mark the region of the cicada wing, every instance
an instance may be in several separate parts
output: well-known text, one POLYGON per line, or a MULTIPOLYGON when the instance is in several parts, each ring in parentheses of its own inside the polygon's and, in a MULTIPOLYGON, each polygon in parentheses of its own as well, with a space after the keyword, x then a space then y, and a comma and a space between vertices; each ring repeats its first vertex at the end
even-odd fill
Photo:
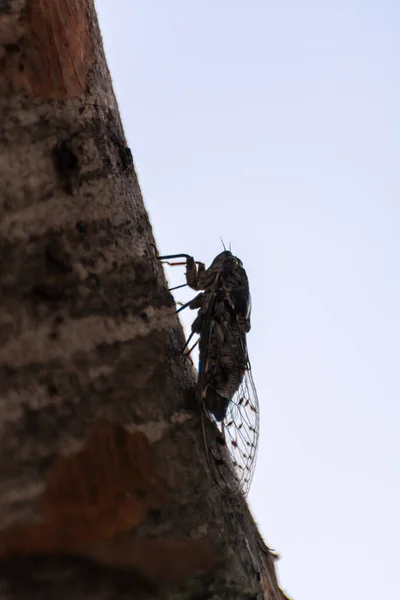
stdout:
POLYGON ((240 493, 247 495, 252 479, 256 462, 259 428, 259 405, 247 354, 245 335, 232 325, 225 319, 219 319, 218 300, 208 309, 200 341, 199 388, 203 433, 207 460, 211 474, 220 489, 226 493, 240 493))
POLYGON ((223 422, 224 436, 226 446, 236 473, 241 493, 246 496, 249 490, 253 478, 257 455, 259 431, 259 407, 257 395, 251 372, 250 365, 248 365, 239 388, 232 398, 229 404, 226 416, 223 422))

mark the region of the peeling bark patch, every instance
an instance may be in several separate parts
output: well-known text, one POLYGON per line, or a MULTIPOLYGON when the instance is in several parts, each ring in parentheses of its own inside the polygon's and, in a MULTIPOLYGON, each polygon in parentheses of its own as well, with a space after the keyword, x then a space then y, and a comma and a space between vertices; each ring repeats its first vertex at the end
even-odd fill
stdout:
POLYGON ((21 44, 22 50, 18 62, 12 61, 8 62, 9 78, 11 75, 14 90, 23 89, 33 94, 46 98, 63 99, 81 95, 86 89, 87 72, 94 59, 91 37, 88 30, 86 0, 28 0, 25 17, 22 24, 23 30, 21 44))
POLYGON ((23 524, 10 528, 0 538, 0 558, 13 554, 34 554, 64 552, 83 554, 85 548, 112 539, 118 534, 128 533, 145 519, 150 511, 160 510, 166 499, 167 486, 157 475, 152 451, 146 436, 140 432, 130 433, 122 427, 115 424, 104 422, 95 426, 81 450, 69 456, 59 458, 46 477, 46 487, 41 499, 43 518, 41 523, 23 524))
POLYGON ((77 183, 79 172, 79 162, 77 157, 69 147, 68 142, 64 140, 55 146, 53 150, 53 162, 59 179, 64 192, 69 195, 73 195, 77 187, 77 183))

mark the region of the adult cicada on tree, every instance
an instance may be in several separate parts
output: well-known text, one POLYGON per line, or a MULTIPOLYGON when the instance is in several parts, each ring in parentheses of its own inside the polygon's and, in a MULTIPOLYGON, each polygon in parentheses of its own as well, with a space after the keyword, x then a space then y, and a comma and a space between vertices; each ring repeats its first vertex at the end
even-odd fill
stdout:
POLYGON ((190 341, 197 333, 198 341, 187 353, 199 342, 198 393, 206 456, 210 471, 218 486, 225 492, 247 494, 250 488, 256 460, 259 429, 259 408, 256 390, 253 381, 245 336, 250 330, 251 299, 247 274, 240 259, 226 249, 214 258, 209 268, 186 254, 156 256, 171 265, 186 265, 186 285, 199 292, 191 301, 181 307, 177 313, 187 307, 199 311, 191 326, 191 332, 184 349, 188 347, 190 341), (185 262, 169 262, 169 260, 183 258, 185 262), (208 433, 209 421, 213 433, 208 433))

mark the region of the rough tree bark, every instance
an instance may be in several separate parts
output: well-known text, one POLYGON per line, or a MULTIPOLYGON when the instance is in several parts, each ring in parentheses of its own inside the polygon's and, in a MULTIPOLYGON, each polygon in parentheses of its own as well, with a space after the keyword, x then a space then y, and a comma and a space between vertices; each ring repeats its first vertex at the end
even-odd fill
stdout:
POLYGON ((195 397, 195 376, 190 362, 182 357, 183 336, 161 268, 151 253, 152 233, 124 135, 103 50, 92 0, 0 0, 1 177, 0 268, 1 299, 0 314, 0 594, 3 599, 42 598, 102 599, 165 596, 172 598, 262 598, 280 600, 285 597, 277 585, 271 552, 265 546, 243 499, 222 497, 208 476, 195 397))

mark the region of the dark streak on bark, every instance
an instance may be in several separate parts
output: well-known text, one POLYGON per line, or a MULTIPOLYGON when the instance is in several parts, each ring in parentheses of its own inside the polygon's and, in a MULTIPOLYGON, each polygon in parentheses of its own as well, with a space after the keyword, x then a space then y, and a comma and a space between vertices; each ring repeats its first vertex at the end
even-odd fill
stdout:
POLYGON ((133 160, 132 153, 129 147, 128 147, 121 145, 119 147, 119 152, 121 160, 122 165, 124 169, 128 169, 129 167, 133 165, 133 160))
POLYGON ((134 570, 115 569, 96 564, 92 561, 81 558, 60 555, 56 556, 12 557, 0 565, 0 574, 7 582, 5 589, 0 589, 10 597, 16 597, 22 600, 39 600, 57 598, 57 600, 85 600, 89 597, 102 598, 104 589, 114 588, 115 598, 122 600, 153 598, 157 593, 157 587, 142 575, 134 570), (82 580, 86 582, 82 588, 82 580))
MULTIPOLYGON (((67 310, 72 318, 81 318, 85 316, 112 314, 116 317, 126 317, 140 313, 150 304, 157 309, 167 305, 173 307, 173 298, 158 281, 149 269, 149 262, 125 258, 125 262, 120 265, 104 254, 104 250, 113 248, 116 239, 123 234, 128 235, 132 228, 131 221, 127 220, 119 227, 112 227, 108 222, 77 223, 76 227, 59 232, 51 232, 40 238, 32 237, 21 256, 19 243, 4 242, 1 247, 2 267, 0 275, 3 309, 14 311, 17 300, 25 305, 27 314, 36 319, 39 311, 42 315, 67 310), (73 267, 72 252, 79 252, 79 262, 87 273, 85 277, 73 267), (23 294, 20 298, 21 288, 15 288, 16 282, 23 283, 23 294)), ((20 333, 16 320, 12 328, 9 323, 0 327, 0 336, 5 340, 20 333)))
POLYGON ((55 167, 63 190, 66 194, 73 195, 76 189, 79 172, 78 158, 70 148, 67 140, 63 140, 57 144, 53 150, 53 158, 55 167))
POLYGON ((11 0, 0 0, 0 14, 10 14, 11 12, 11 0))

